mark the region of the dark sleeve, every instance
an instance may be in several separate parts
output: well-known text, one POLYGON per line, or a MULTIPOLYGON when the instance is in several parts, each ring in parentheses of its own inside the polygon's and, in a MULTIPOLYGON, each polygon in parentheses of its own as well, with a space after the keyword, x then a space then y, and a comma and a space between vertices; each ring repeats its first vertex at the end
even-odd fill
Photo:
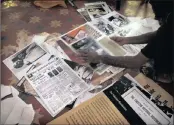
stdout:
POLYGON ((157 56, 158 52, 157 54, 157 51, 162 51, 160 50, 159 49, 159 45, 162 49, 162 46, 166 46, 166 43, 170 41, 172 41, 168 38, 173 34, 170 33, 172 33, 171 29, 172 31, 171 25, 172 27, 171 22, 171 18, 170 21, 167 22, 160 27, 157 31, 156 36, 155 34, 154 38, 150 39, 152 40, 148 42, 148 43, 141 51, 143 55, 150 59, 152 59, 157 56))
POLYGON ((156 43, 155 39, 151 39, 153 40, 149 42, 148 43, 141 51, 142 54, 146 57, 150 59, 152 59, 154 56, 154 51, 153 51, 156 45, 156 43))

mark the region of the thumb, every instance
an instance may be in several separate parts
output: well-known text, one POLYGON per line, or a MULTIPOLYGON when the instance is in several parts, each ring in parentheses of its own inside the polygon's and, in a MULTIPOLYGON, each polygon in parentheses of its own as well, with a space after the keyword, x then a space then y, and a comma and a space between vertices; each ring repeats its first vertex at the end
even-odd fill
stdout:
POLYGON ((120 42, 120 37, 116 36, 110 36, 110 39, 116 42, 120 42))

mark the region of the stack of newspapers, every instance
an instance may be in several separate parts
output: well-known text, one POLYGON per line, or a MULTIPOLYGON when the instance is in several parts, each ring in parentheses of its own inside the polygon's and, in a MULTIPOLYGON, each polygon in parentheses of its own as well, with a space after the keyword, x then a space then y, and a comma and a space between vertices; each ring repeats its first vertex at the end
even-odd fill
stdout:
MULTIPOLYGON (((93 3, 86 3, 84 8, 77 9, 77 10, 86 21, 91 23, 93 26, 99 30, 104 34, 108 36, 110 36, 114 35, 123 37, 139 35, 138 29, 139 30, 141 26, 141 25, 135 21, 131 21, 131 18, 130 20, 126 17, 120 14, 115 11, 111 11, 113 10, 105 3, 107 2, 97 2, 93 3)), ((127 53, 129 55, 135 55, 146 45, 124 45, 123 48, 127 53)))
POLYGON ((87 92, 87 97, 84 101, 102 91, 113 84, 115 81, 112 77, 124 70, 123 68, 109 66, 104 64, 98 63, 99 64, 87 63, 82 65, 80 61, 76 56, 80 50, 85 50, 97 52, 99 54, 118 56, 132 55, 137 54, 144 45, 137 47, 132 45, 126 46, 119 46, 116 42, 111 40, 109 36, 113 35, 124 36, 128 36, 131 34, 138 35, 134 31, 139 28, 139 24, 131 21, 129 19, 115 11, 111 11, 105 2, 99 2, 97 3, 89 3, 85 4, 85 8, 79 9, 78 8, 78 12, 82 14, 88 22, 58 37, 54 37, 49 34, 43 35, 36 35, 33 39, 31 43, 27 46, 23 48, 3 61, 4 63, 20 81, 16 84, 19 86, 23 85, 26 92, 36 96, 36 98, 43 106, 53 117, 55 116, 68 105, 72 103, 76 99, 78 100, 79 96, 83 96, 87 92))

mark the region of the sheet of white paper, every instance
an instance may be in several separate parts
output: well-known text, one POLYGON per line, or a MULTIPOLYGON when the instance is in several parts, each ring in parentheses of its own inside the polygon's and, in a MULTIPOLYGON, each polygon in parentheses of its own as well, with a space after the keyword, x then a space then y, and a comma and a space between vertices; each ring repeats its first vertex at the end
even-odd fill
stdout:
POLYGON ((18 96, 19 95, 19 91, 12 86, 11 87, 11 88, 13 96, 18 96))
POLYGON ((146 18, 142 20, 139 22, 143 25, 141 26, 147 27, 151 27, 152 31, 156 31, 160 26, 158 21, 154 19, 150 18, 146 18))
POLYGON ((34 111, 32 105, 29 105, 23 109, 23 112, 19 122, 19 125, 25 125, 23 124, 27 125, 30 125, 32 122, 33 121, 35 112, 34 111))
POLYGON ((6 86, 2 84, 1 85, 1 99, 8 95, 12 93, 11 87, 10 86, 6 86))
POLYGON ((77 107, 78 105, 90 99, 96 95, 97 93, 94 94, 89 92, 86 92, 84 93, 80 96, 78 97, 75 103, 73 108, 77 107))
POLYGON ((44 102, 45 101, 41 101, 43 100, 37 97, 34 97, 38 100, 36 101, 40 101, 39 102, 47 111, 51 116, 55 116, 54 115, 47 106, 44 102))
MULTIPOLYGON (((24 107, 25 107, 28 105, 18 97, 13 97, 14 99, 14 103, 13 101, 12 105, 14 105, 14 107, 7 119, 5 123, 6 124, 17 124, 19 121, 21 117, 21 115, 23 111, 24 107)), ((7 104, 7 105, 11 105, 12 104, 7 104)))
POLYGON ((35 42, 39 45, 43 43, 47 38, 49 35, 50 34, 48 34, 43 36, 41 35, 35 35, 32 40, 32 42, 35 42))
POLYGON ((1 121, 0 119, 1 122, 0 123, 3 125, 12 111, 14 107, 16 102, 15 98, 8 98, 2 101, 1 102, 1 113, 0 117, 1 115, 1 121))

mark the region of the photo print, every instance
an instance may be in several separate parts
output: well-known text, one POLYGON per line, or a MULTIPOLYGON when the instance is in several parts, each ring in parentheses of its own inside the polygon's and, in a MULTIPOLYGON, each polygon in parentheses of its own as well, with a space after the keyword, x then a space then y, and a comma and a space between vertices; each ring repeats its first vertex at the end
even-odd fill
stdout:
POLYGON ((82 9, 77 9, 77 10, 85 20, 85 21, 90 22, 91 20, 91 19, 86 9, 84 8, 80 8, 82 9))
POLYGON ((61 38, 65 43, 69 45, 74 43, 79 40, 85 37, 90 36, 95 39, 97 39, 103 35, 101 33, 97 31, 92 27, 88 24, 87 23, 83 25, 82 25, 75 29, 69 32, 62 36, 61 37, 61 38))
POLYGON ((107 6, 106 2, 99 2, 95 3, 89 3, 85 4, 86 9, 92 19, 98 18, 109 13, 110 12, 111 12, 110 8, 107 6))
POLYGON ((116 27, 115 29, 112 25, 108 24, 110 23, 105 20, 101 18, 94 20, 91 22, 93 26, 100 30, 100 31, 106 35, 108 35, 112 34, 116 31, 116 27))
POLYGON ((77 74, 77 75, 87 83, 90 84, 91 80, 93 76, 93 72, 94 73, 92 68, 82 65, 80 65, 77 63, 64 59, 64 60, 77 74))
MULTIPOLYGON (((78 54, 78 51, 85 51, 96 52, 100 55, 108 55, 108 54, 102 47, 98 45, 96 41, 92 38, 91 37, 87 37, 83 39, 82 39, 77 42, 73 44, 72 43, 72 47, 78 54)), ((90 63, 90 66, 96 71, 100 73, 102 73, 110 66, 108 66, 104 64, 98 63, 99 64, 94 63, 90 63)))
POLYGON ((25 74, 31 66, 36 65, 42 64, 44 61, 50 58, 50 54, 49 54, 34 42, 32 43, 23 49, 16 53, 12 55, 3 61, 5 65, 9 68, 18 79, 21 79, 25 74))
POLYGON ((110 22, 113 26, 120 27, 122 27, 128 25, 129 23, 128 19, 125 19, 127 18, 121 15, 115 11, 112 12, 104 16, 103 18, 110 22))

